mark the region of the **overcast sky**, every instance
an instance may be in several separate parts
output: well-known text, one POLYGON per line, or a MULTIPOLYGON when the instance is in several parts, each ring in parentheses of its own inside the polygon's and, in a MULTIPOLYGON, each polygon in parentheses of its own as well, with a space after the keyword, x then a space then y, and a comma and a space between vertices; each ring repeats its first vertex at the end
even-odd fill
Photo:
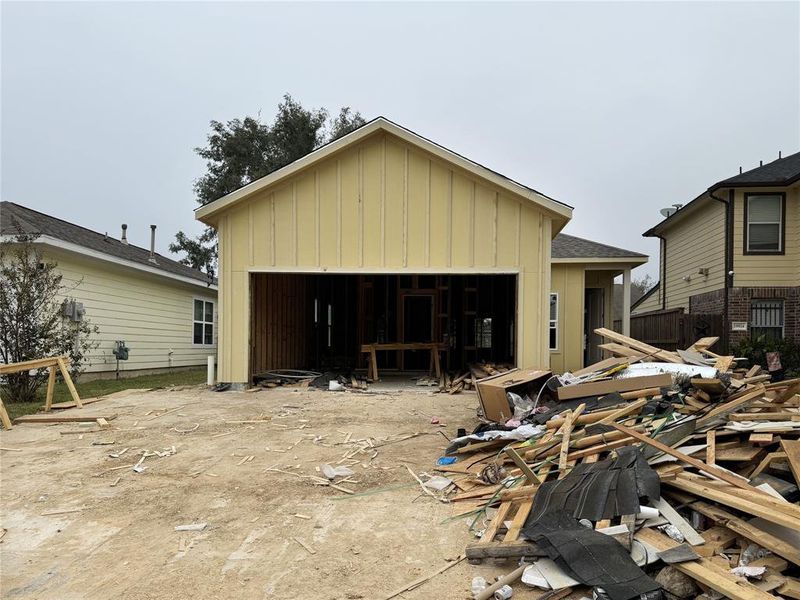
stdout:
POLYGON ((209 121, 261 114, 270 119, 285 91, 310 107, 350 105, 368 118, 383 115, 459 153, 575 207, 568 233, 651 254, 650 265, 636 273, 657 273, 657 244, 640 234, 660 219, 659 208, 688 201, 714 182, 777 157, 800 149, 800 2, 622 2, 381 4, 159 3, 2 3, 2 198, 117 236, 120 223, 128 222, 131 241, 147 247, 150 222, 158 225, 161 252, 178 229, 199 233, 191 184, 205 169, 192 148, 204 144, 209 121))

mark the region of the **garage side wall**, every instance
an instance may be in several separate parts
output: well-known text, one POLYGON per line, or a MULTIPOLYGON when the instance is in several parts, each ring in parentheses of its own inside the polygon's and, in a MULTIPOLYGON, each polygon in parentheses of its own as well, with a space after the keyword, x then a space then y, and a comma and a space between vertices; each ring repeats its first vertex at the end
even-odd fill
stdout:
POLYGON ((585 285, 585 270, 583 264, 552 264, 552 273, 551 290, 558 295, 557 345, 555 349, 550 350, 550 368, 557 373, 581 369, 583 361, 583 336, 585 285))
POLYGON ((249 314, 249 272, 466 273, 518 272, 517 356, 521 366, 545 366, 550 362, 546 339, 552 229, 551 215, 523 196, 515 196, 387 133, 367 138, 230 208, 219 217, 220 259, 220 381, 246 382, 248 378, 249 314))

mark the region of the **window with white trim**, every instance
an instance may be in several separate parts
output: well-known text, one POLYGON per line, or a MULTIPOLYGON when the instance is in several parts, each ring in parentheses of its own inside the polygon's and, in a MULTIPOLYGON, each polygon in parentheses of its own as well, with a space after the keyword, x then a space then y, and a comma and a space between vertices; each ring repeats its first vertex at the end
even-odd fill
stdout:
POLYGON ((773 253, 782 251, 783 227, 783 196, 776 194, 747 194, 746 199, 746 252, 751 253, 773 253))
POLYGON ((198 345, 213 345, 214 341, 214 302, 200 299, 194 299, 193 328, 193 344, 198 345))
POLYGON ((782 299, 758 300, 755 299, 751 301, 751 310, 750 333, 753 339, 777 340, 783 338, 784 328, 784 303, 782 299))
POLYGON ((558 312, 559 308, 558 303, 558 293, 550 293, 549 316, 549 350, 558 350, 558 312))

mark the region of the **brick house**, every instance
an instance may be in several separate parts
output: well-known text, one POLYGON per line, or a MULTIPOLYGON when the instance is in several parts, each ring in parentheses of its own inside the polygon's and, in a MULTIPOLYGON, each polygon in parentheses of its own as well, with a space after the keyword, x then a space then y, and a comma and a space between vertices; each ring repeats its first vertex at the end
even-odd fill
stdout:
POLYGON ((725 346, 735 344, 748 337, 764 336, 800 340, 800 151, 715 183, 696 198, 647 231, 643 236, 660 238, 659 282, 632 306, 632 316, 655 315, 665 311, 683 309, 686 313, 702 315, 722 315, 722 335, 725 346))

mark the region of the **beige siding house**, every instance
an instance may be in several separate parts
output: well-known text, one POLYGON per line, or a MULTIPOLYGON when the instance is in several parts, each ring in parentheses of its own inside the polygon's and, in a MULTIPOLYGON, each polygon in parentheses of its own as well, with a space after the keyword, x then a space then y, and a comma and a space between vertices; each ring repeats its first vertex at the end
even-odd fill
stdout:
MULTIPOLYGON (((364 344, 440 344, 445 365, 455 369, 478 359, 545 367, 550 363, 552 324, 557 320, 563 337, 581 341, 573 320, 552 319, 551 241, 571 218, 572 208, 473 162, 383 118, 379 118, 277 171, 195 211, 198 219, 218 230, 220 255, 220 301, 219 378, 224 382, 247 384, 257 374, 268 369, 308 367, 365 367, 364 344)), ((427 356, 412 349, 393 349, 378 356, 381 369, 410 370, 428 368, 427 356)), ((573 310, 580 304, 575 286, 584 284, 582 276, 559 292, 573 310)))
POLYGON ((722 315, 724 331, 720 332, 732 344, 748 337, 782 337, 800 340, 800 152, 716 183, 699 196, 644 234, 661 239, 660 283, 634 306, 634 315, 659 310, 683 309, 686 313, 722 315))
POLYGON ((124 341, 129 350, 129 360, 119 362, 120 374, 131 375, 151 371, 206 365, 208 355, 216 355, 216 283, 203 273, 148 250, 10 202, 1 202, 0 209, 3 239, 10 239, 19 231, 38 235, 36 242, 46 260, 56 262, 65 288, 65 298, 82 304, 85 315, 99 330, 94 339, 99 345, 88 358, 87 373, 107 376, 116 373, 117 363, 113 351, 118 341, 124 341))

